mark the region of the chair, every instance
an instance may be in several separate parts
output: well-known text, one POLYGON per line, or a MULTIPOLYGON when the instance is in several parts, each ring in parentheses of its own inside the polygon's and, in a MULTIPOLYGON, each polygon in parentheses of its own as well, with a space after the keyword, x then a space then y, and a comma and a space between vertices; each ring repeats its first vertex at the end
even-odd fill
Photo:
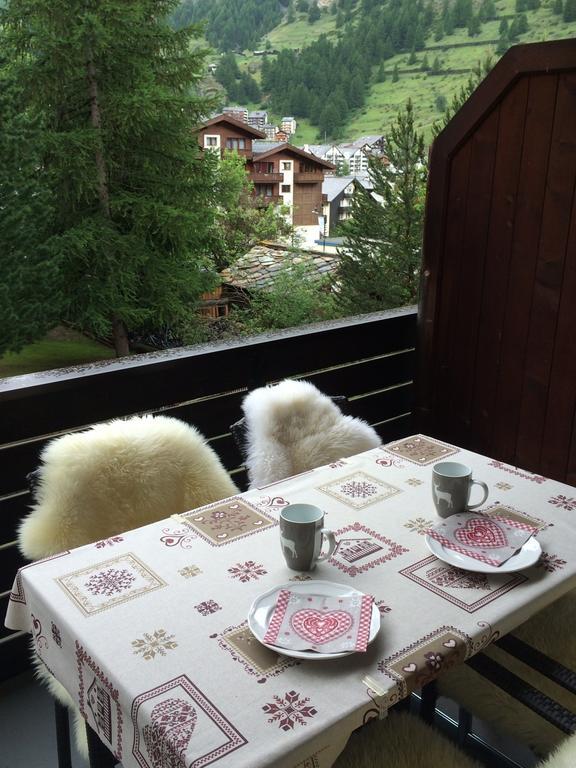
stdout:
MULTIPOLYGON (((31 511, 21 524, 18 535, 18 546, 26 558, 36 560, 72 548, 111 537, 124 531, 234 495, 238 490, 215 453, 196 429, 176 419, 162 416, 145 416, 99 424, 86 431, 69 434, 51 441, 41 454, 41 464, 29 480, 33 491, 34 502, 31 511)), ((37 676, 45 683, 58 702, 74 710, 72 698, 33 654, 37 676)), ((81 753, 87 755, 84 721, 75 709, 76 740, 81 753)), ((61 768, 70 763, 65 755, 63 730, 66 726, 62 711, 57 708, 58 743, 62 748, 61 768)))
POLYGON ((312 384, 306 381, 284 380, 278 384, 257 389, 248 394, 242 405, 245 420, 246 460, 250 488, 263 486, 348 456, 374 448, 382 443, 376 431, 361 419, 345 416, 331 398, 323 394, 312 384))

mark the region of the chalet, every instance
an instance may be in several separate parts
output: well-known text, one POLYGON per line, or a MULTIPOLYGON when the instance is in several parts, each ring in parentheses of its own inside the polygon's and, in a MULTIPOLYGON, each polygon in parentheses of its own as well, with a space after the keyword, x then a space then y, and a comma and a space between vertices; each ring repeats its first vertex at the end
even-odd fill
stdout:
POLYGON ((264 133, 232 117, 228 114, 221 114, 204 123, 199 133, 200 145, 206 150, 218 152, 222 158, 224 151, 235 151, 246 159, 248 171, 253 152, 252 143, 254 139, 264 139, 264 133))

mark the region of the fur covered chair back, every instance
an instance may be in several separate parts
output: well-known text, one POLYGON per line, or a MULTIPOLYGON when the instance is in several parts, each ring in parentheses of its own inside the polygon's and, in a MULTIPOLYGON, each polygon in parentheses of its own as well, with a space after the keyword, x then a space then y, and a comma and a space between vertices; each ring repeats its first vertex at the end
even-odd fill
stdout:
POLYGON ((375 447, 382 443, 376 431, 362 420, 349 416, 345 416, 329 397, 322 393, 310 382, 286 380, 276 385, 257 389, 250 393, 243 402, 246 431, 246 463, 251 488, 265 485, 290 476, 375 447))
POLYGON ((218 457, 196 429, 177 419, 161 416, 145 416, 99 424, 86 431, 69 434, 51 441, 41 455, 41 464, 34 493, 35 502, 30 513, 21 525, 18 538, 21 551, 28 558, 34 560, 71 548, 96 541, 235 494, 238 490, 223 467, 218 457))

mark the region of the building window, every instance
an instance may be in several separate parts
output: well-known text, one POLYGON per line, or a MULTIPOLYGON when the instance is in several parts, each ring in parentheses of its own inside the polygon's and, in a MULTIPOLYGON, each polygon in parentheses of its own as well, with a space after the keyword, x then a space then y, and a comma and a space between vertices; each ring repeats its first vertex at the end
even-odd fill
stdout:
POLYGON ((254 173, 274 173, 274 162, 264 162, 260 161, 254 163, 254 173))
POLYGON ((285 171, 289 171, 292 169, 292 165, 291 161, 283 161, 282 164, 282 170, 285 171))
POLYGON ((283 184, 282 186, 281 184, 281 189, 282 193, 290 193, 291 191, 291 185, 283 184))
POLYGON ((217 147, 218 145, 218 136, 210 135, 206 135, 204 138, 204 146, 207 147, 217 147))
POLYGON ((227 149, 236 150, 245 149, 245 138, 228 138, 226 141, 226 145, 227 149))

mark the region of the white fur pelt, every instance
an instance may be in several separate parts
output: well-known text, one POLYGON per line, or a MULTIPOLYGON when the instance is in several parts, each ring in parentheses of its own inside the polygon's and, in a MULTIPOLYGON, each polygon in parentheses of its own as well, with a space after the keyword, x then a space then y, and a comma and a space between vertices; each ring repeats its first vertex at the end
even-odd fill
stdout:
POLYGON ((334 764, 332 768, 481 768, 480 764, 468 757, 465 753, 435 730, 414 716, 407 713, 397 713, 391 712, 384 721, 374 720, 358 730, 350 738, 345 748, 334 764))
POLYGON ((196 429, 177 419, 161 416, 145 416, 99 424, 86 431, 69 434, 51 441, 41 455, 41 469, 35 502, 30 513, 21 524, 18 535, 19 547, 27 558, 34 560, 101 539, 213 502, 237 493, 237 489, 214 452, 196 429))
POLYGON ((576 764, 576 735, 572 735, 563 741, 561 745, 542 763, 538 763, 538 768, 575 768, 576 764))
MULTIPOLYGON (((34 560, 101 539, 234 495, 238 491, 215 453, 196 429, 177 419, 161 416, 145 416, 99 424, 88 430, 63 436, 50 442, 41 455, 39 485, 35 492, 35 502, 30 513, 20 526, 18 537, 19 547, 27 558, 34 560)), ((65 688, 36 659, 35 672, 56 698, 74 711, 76 739, 80 753, 87 755, 84 721, 65 688)))
MULTIPOLYGON (((529 746, 538 754, 545 755, 565 738, 565 734, 465 665, 458 665, 438 679, 440 693, 457 701, 477 717, 529 746)), ((574 638, 576 627, 576 591, 572 591, 555 602, 515 629, 513 634, 569 668, 576 670, 576 642, 574 638)), ((576 713, 576 696, 544 677, 496 646, 491 646, 484 652, 508 669, 572 711, 576 713)), ((575 759, 570 767, 576 768, 575 759)))
POLYGON ((362 420, 343 415, 338 407, 312 384, 304 381, 284 380, 277 385, 256 389, 245 398, 243 405, 247 435, 247 465, 250 487, 259 487, 354 454, 368 450, 382 444, 376 431, 362 420))

